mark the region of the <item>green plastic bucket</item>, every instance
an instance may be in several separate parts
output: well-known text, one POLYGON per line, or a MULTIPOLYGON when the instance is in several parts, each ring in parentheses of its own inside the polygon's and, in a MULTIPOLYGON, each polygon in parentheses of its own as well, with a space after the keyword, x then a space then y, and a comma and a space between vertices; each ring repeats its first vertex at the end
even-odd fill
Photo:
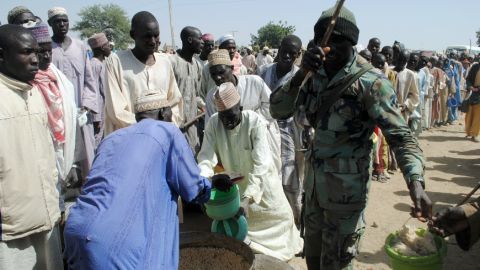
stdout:
POLYGON ((240 207, 240 203, 239 190, 237 185, 233 185, 228 192, 223 192, 219 190, 212 189, 210 199, 205 205, 207 215, 211 218, 215 220, 223 220, 228 219, 234 217, 237 213, 240 207))
POLYGON ((241 214, 238 218, 236 217, 224 220, 213 220, 211 227, 211 232, 223 234, 227 236, 235 238, 238 240, 242 241, 246 238, 248 230, 248 226, 246 218, 241 214))
MULTIPOLYGON (((443 270, 443 259, 446 255, 447 251, 447 245, 445 240, 440 237, 435 235, 434 239, 437 247, 438 252, 435 254, 427 256, 415 257, 417 256, 406 256, 401 254, 394 250, 393 246, 395 238, 398 236, 398 232, 389 235, 386 240, 385 245, 385 250, 387 254, 390 258, 391 265, 393 270, 443 270)), ((426 231, 423 229, 417 229, 416 233, 420 236, 423 236, 426 231)))

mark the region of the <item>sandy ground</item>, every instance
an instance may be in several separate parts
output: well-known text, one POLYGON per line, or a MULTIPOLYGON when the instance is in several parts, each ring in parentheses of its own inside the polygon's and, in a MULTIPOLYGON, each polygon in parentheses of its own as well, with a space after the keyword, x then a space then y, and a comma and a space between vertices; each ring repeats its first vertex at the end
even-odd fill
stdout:
MULTIPOLYGON (((426 187, 427 193, 434 203, 434 212, 444 207, 454 205, 473 189, 480 179, 479 175, 480 169, 480 143, 475 143, 464 138, 463 126, 460 122, 456 124, 423 132, 420 138, 420 143, 427 159, 426 168, 426 187)), ((411 202, 405 182, 399 170, 392 177, 388 183, 372 182, 369 201, 366 212, 367 229, 361 245, 361 252, 355 262, 355 269, 367 270, 390 269, 389 260, 383 249, 384 242, 388 234, 399 229, 408 220, 409 225, 426 226, 417 221, 409 218, 411 202)), ((480 244, 475 245, 470 252, 460 251, 453 236, 448 241, 448 251, 444 266, 444 270, 455 269, 469 270, 474 269, 480 269, 480 260, 478 256, 480 252, 480 244)), ((181 226, 182 230, 199 229, 200 224, 199 219, 186 215, 186 224, 181 226)), ((306 269, 304 260, 297 258, 289 263, 296 269, 301 270, 306 269)), ((202 228, 208 230, 209 220, 203 222, 202 228)), ((480 196, 480 192, 473 196, 474 197, 480 196)))
MULTIPOLYGON (((427 193, 434 203, 434 213, 444 207, 454 205, 473 189, 480 180, 479 176, 480 168, 480 143, 475 143, 466 139, 462 123, 423 132, 420 137, 420 143, 426 157, 426 187, 427 193)), ((366 212, 367 228, 361 249, 361 253, 355 264, 357 269, 389 269, 388 258, 383 250, 384 242, 389 233, 400 228, 404 222, 408 219, 411 202, 401 172, 396 172, 388 183, 384 184, 377 182, 372 182, 371 196, 366 212), (373 223, 379 226, 374 228, 373 223)), ((444 269, 480 269, 480 260, 477 256, 480 252, 480 244, 475 245, 470 252, 463 252, 456 244, 453 236, 448 241, 448 252, 444 265, 444 269)), ((408 224, 420 226, 426 226, 411 219, 408 224)), ((480 196, 478 192, 474 197, 480 196)))

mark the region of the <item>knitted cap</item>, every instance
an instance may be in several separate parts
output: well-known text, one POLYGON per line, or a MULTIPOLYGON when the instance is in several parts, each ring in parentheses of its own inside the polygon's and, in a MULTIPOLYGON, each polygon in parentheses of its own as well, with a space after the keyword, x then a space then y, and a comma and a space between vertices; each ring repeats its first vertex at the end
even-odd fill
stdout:
POLYGON ((62 7, 54 7, 48 10, 48 20, 49 20, 53 17, 59 15, 66 15, 68 16, 66 9, 62 7))
POLYGON ((40 21, 34 23, 32 22, 24 24, 23 25, 23 26, 31 31, 34 38, 36 39, 37 43, 47 43, 52 41, 49 32, 49 26, 45 23, 40 21))
POLYGON ((21 14, 26 13, 31 13, 33 14, 27 7, 23 6, 16 6, 11 10, 9 11, 7 16, 7 20, 9 24, 13 24, 15 18, 21 14))
MULTIPOLYGON (((344 37, 351 41, 354 46, 358 43, 359 34, 359 30, 356 24, 356 20, 354 15, 351 11, 344 7, 342 7, 338 17, 332 34, 339 35, 344 37)), ((329 26, 331 19, 335 11, 335 7, 333 7, 325 11, 324 11, 315 25, 314 33, 324 34, 329 26)))
POLYGON ((228 51, 225 49, 218 49, 220 50, 215 50, 211 52, 208 56, 208 61, 209 67, 217 65, 224 65, 231 66, 233 65, 230 59, 230 57, 228 51))
POLYGON ((135 104, 135 112, 137 113, 142 112, 159 109, 166 107, 169 107, 168 102, 164 95, 160 93, 156 92, 148 92, 150 93, 146 93, 143 95, 138 97, 135 104))
POLYGON ((221 112, 230 109, 234 106, 240 102, 240 96, 238 92, 233 83, 229 82, 227 82, 220 85, 217 90, 214 94, 214 101, 217 108, 217 111, 221 112))
POLYGON ((101 47, 108 43, 110 43, 109 42, 104 32, 101 33, 97 33, 93 35, 88 39, 88 43, 91 48, 93 49, 101 47))

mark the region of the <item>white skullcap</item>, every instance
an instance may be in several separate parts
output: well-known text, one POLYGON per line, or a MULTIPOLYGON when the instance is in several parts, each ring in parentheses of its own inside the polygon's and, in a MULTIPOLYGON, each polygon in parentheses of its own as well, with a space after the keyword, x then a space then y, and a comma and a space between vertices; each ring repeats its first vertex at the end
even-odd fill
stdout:
POLYGON ((230 40, 234 40, 235 42, 235 40, 233 36, 234 35, 228 34, 222 36, 218 39, 217 43, 218 41, 218 45, 220 45, 226 41, 230 40))
POLYGON ((50 19, 55 16, 60 15, 66 15, 68 16, 66 9, 62 7, 54 7, 48 10, 48 19, 50 19))

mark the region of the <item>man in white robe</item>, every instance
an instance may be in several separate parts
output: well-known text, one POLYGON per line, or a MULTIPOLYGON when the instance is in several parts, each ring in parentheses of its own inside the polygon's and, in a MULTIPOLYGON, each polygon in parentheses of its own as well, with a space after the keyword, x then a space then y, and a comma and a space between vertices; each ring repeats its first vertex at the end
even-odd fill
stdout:
POLYGON ((214 101, 214 94, 218 86, 225 82, 232 82, 235 86, 241 98, 240 104, 244 110, 251 110, 256 112, 266 120, 268 124, 268 134, 267 138, 271 148, 273 155, 274 162, 281 176, 281 165, 280 150, 281 146, 280 131, 276 120, 271 117, 269 109, 270 105, 269 97, 270 99, 271 90, 259 76, 255 75, 249 75, 237 76, 233 74, 233 68, 227 50, 220 49, 209 54, 209 66, 210 76, 214 81, 216 86, 209 90, 206 99, 206 109, 205 122, 208 123, 209 119, 217 110, 214 101))
POLYGON ((134 104, 137 98, 142 95, 149 92, 154 93, 158 93, 166 98, 166 103, 171 107, 173 115, 173 123, 178 126, 182 123, 183 115, 183 104, 182 97, 177 85, 170 61, 167 55, 154 52, 159 39, 159 26, 157 21, 151 13, 143 11, 136 14, 132 19, 131 32, 131 36, 135 41, 135 47, 130 50, 120 51, 110 56, 106 61, 105 116, 105 136, 118 129, 126 127, 136 123, 135 117, 134 104))
POLYGON ((397 72, 396 82, 396 86, 397 102, 399 105, 403 116, 407 123, 419 104, 419 93, 417 80, 416 75, 414 72, 406 68, 406 65, 410 55, 407 51, 401 51, 394 70, 397 72))
MULTIPOLYGON (((245 178, 238 183, 243 207, 248 221, 248 239, 250 247, 256 252, 268 255, 287 262, 302 250, 303 242, 295 225, 292 211, 282 189, 281 181, 276 170, 267 138, 268 131, 266 122, 263 117, 252 111, 242 111, 240 105, 240 97, 232 82, 228 82, 221 85, 215 95, 215 102, 219 111, 212 116, 206 127, 202 148, 198 156, 199 166, 202 176, 210 177, 214 175, 214 168, 220 159, 226 171, 239 173, 245 178)), ((230 181, 228 176, 226 181, 230 181)))
MULTIPOLYGON (((287 119, 277 120, 281 135, 281 151, 282 173, 282 183, 285 194, 292 208, 296 223, 300 225, 302 183, 303 173, 302 169, 304 164, 304 154, 296 149, 302 149, 301 133, 303 130, 302 124, 295 121, 299 118, 293 116, 287 119)), ((293 64, 301 52, 302 42, 297 36, 289 35, 282 40, 279 52, 278 62, 263 66, 259 74, 268 86, 274 92, 290 80, 300 68, 293 64)))

